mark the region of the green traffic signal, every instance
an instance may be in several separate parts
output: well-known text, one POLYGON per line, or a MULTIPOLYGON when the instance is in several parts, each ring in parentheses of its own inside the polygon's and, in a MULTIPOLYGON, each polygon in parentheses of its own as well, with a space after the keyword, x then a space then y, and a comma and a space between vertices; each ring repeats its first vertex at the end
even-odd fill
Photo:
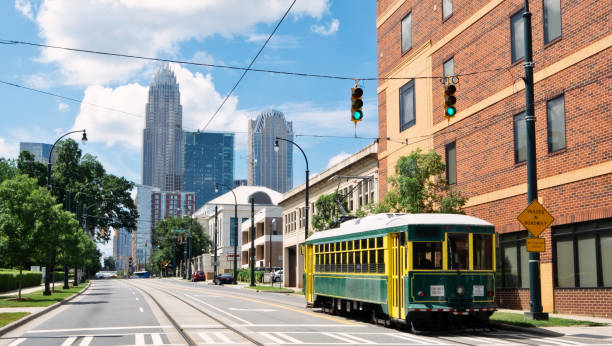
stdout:
POLYGON ((362 119, 363 115, 362 111, 355 111, 353 114, 352 119, 353 117, 353 119, 358 121, 362 119))
POLYGON ((456 113, 456 108, 454 107, 448 107, 446 110, 446 116, 451 117, 455 115, 456 113))

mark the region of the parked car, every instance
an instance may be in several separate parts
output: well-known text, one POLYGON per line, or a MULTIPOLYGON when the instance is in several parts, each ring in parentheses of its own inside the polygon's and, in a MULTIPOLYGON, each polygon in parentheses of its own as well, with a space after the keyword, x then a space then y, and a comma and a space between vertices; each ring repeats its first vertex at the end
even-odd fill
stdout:
POLYGON ((273 280, 274 282, 283 281, 283 270, 281 269, 276 271, 275 271, 273 276, 273 280))
POLYGON ((214 283, 217 285, 226 283, 230 284, 233 283, 234 279, 233 275, 230 273, 220 273, 222 274, 218 274, 216 278, 214 279, 214 283))
POLYGON ((206 277, 204 272, 202 271, 196 271, 192 274, 192 278, 191 280, 192 282, 201 281, 206 281, 206 277))

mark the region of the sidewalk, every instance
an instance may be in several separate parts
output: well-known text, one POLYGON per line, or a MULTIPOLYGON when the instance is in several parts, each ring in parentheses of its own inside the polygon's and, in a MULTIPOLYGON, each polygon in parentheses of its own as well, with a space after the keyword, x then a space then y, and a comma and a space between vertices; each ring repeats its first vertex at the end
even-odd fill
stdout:
MULTIPOLYGON (((38 291, 39 290, 43 290, 44 288, 44 282, 42 285, 25 288, 22 288, 21 293, 23 294, 21 295, 26 294, 38 291)), ((0 291, 0 296, 6 296, 17 295, 19 291, 18 289, 9 291, 1 292, 0 291)), ((55 282, 56 290, 59 284, 59 288, 63 287, 63 281, 64 280, 55 282)), ((72 280, 69 282, 72 287, 72 280)), ((51 283, 51 288, 53 285, 53 283, 51 283)))
MULTIPOLYGON (((551 335, 560 335, 573 336, 585 338, 590 338, 594 340, 609 342, 609 340, 603 340, 612 338, 612 319, 606 318, 576 315, 549 313, 549 317, 561 318, 565 319, 604 323, 608 325, 604 326, 581 326, 559 327, 536 327, 532 328, 516 327, 512 326, 511 328, 515 328, 518 330, 538 332, 551 335)), ((520 310, 498 309, 499 312, 522 314, 525 312, 520 310)))

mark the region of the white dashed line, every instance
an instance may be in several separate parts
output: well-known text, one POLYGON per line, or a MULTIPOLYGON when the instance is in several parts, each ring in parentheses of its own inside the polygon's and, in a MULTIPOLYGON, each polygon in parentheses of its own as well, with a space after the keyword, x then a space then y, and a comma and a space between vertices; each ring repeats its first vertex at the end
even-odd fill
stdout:
POLYGON ((139 307, 139 311, 141 312, 145 312, 144 311, 142 307, 139 307))

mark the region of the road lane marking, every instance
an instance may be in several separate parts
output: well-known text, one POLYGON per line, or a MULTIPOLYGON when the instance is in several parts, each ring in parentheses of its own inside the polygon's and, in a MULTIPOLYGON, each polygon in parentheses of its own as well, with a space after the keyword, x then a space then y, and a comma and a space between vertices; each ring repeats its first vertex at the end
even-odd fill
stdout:
POLYGON ((350 325, 338 325, 316 324, 247 324, 249 325, 243 324, 233 324, 232 327, 310 327, 333 328, 359 328, 364 326, 362 325, 356 325, 358 324, 350 325))
POLYGON ((19 338, 15 340, 6 346, 14 346, 18 345, 26 340, 26 338, 19 338))
POLYGON ((257 309, 239 308, 229 308, 229 310, 236 311, 242 311, 259 312, 275 312, 279 310, 269 309, 257 309))
POLYGON ((137 300, 135 301, 139 301, 139 298, 138 297, 134 298, 137 300))
POLYGON ((201 303, 222 313, 233 318, 242 322, 249 325, 252 325, 252 323, 227 312, 201 300, 187 294, 183 294, 187 297, 201 303))
POLYGON ((286 343, 282 340, 272 335, 270 334, 272 333, 263 332, 259 332, 259 334, 266 337, 272 341, 273 343, 278 344, 283 344, 286 343))
POLYGON ((383 334, 386 335, 390 335, 390 336, 405 340, 412 341, 410 342, 415 342, 422 345, 430 345, 434 344, 439 345, 448 345, 448 343, 441 342, 432 338, 422 338, 413 336, 394 333, 389 333, 391 334, 383 334))
POLYGON ((134 326, 112 327, 108 327, 86 328, 62 329, 33 330, 25 332, 27 333, 48 333, 63 332, 86 331, 93 331, 114 330, 137 329, 154 329, 171 328, 174 326, 170 325, 160 325, 158 326, 134 326))
POLYGON ((139 307, 139 310, 141 313, 144 312, 143 308, 141 307, 139 307))
POLYGON ((192 325, 182 325, 180 326, 184 329, 213 329, 226 328, 226 327, 220 324, 196 324, 192 325))
POLYGON ((85 336, 79 345, 80 346, 89 346, 92 340, 93 340, 93 336, 87 336, 86 338, 85 336))
POLYGON ((72 336, 65 340, 62 344, 62 346, 68 346, 72 345, 72 344, 77 338, 78 337, 72 336))
POLYGON ((499 339, 490 338, 484 337, 473 337, 461 336, 460 339, 469 341, 474 342, 478 344, 516 344, 513 342, 506 341, 499 339))
MULTIPOLYGON (((343 320, 335 317, 314 312, 295 308, 278 304, 250 298, 245 297, 238 295, 225 294, 217 293, 211 293, 210 296, 218 296, 248 301, 279 308, 279 309, 291 311, 306 315, 328 320, 346 325, 356 325, 356 323, 347 320, 343 320)), ((172 284, 172 288, 187 291, 195 291, 201 293, 200 289, 194 289, 187 287, 181 287, 181 285, 176 285, 172 284)), ((164 289, 169 289, 168 285, 162 285, 150 283, 148 285, 160 287, 164 289)))
POLYGON ((135 334, 135 345, 145 345, 145 337, 143 333, 139 333, 135 334))
POLYGON ((152 340, 154 345, 162 345, 164 344, 160 334, 158 333, 151 333, 152 340))

